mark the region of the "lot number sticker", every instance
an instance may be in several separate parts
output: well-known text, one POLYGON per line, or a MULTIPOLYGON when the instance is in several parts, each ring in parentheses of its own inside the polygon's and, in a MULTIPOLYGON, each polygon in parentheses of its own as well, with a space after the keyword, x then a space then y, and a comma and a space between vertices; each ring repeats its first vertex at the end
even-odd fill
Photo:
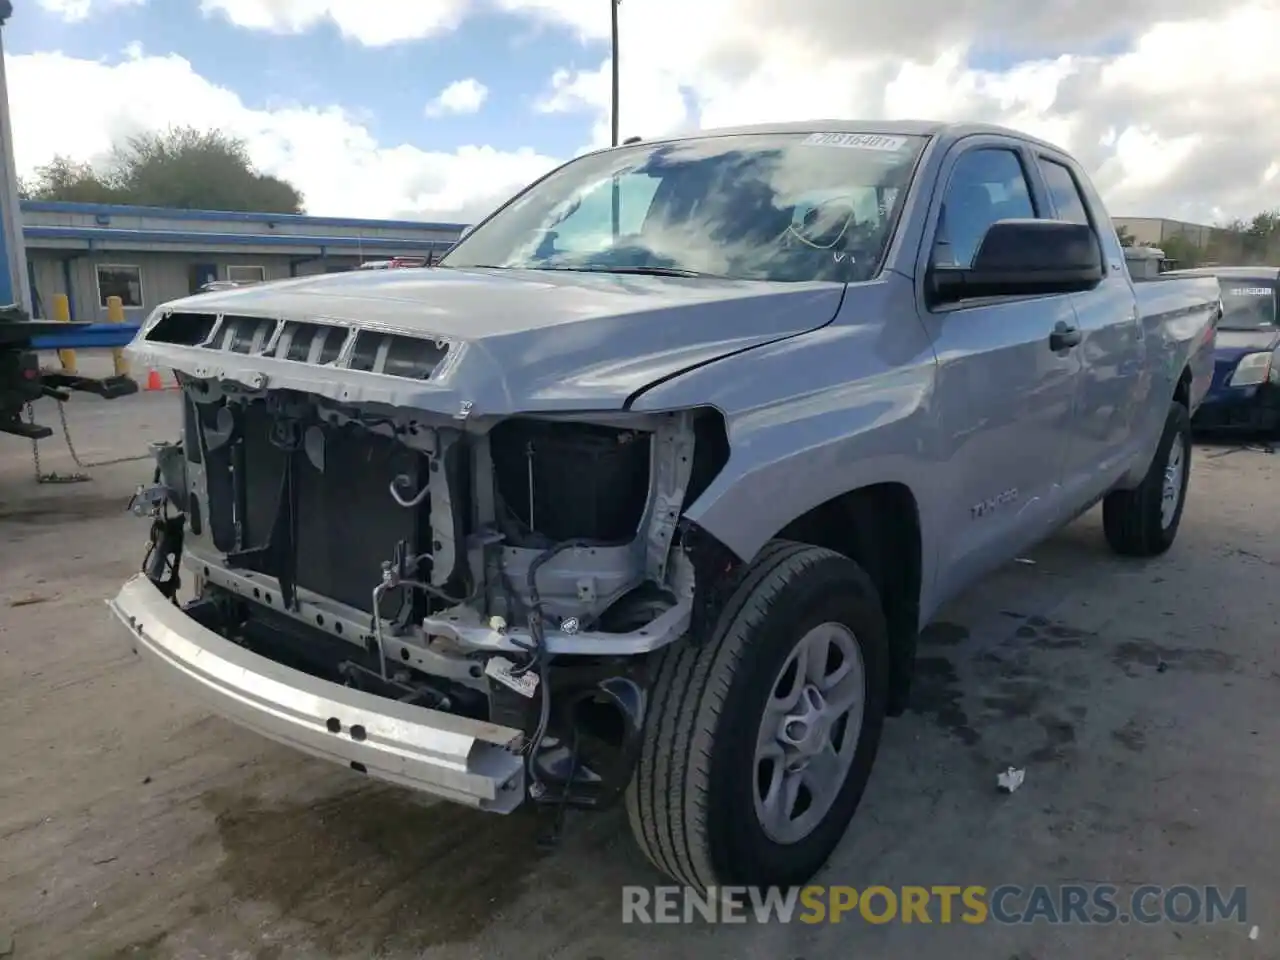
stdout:
POLYGON ((906 137, 850 133, 814 133, 802 142, 806 145, 823 146, 892 152, 900 151, 907 143, 906 137))

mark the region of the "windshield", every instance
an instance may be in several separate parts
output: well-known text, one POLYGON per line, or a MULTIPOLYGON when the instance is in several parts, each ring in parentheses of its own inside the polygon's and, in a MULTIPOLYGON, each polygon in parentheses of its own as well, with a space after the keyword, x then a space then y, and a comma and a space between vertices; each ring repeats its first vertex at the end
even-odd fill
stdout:
POLYGON ((1219 329, 1230 330, 1250 330, 1274 327, 1277 318, 1276 282, 1271 280, 1230 280, 1221 278, 1223 316, 1219 324, 1219 329))
POLYGON ((869 134, 797 134, 793 135, 735 135, 629 147, 581 157, 538 182, 459 242, 443 259, 441 266, 648 272, 794 282, 819 280, 849 282, 872 278, 891 234, 897 209, 926 138, 869 134))

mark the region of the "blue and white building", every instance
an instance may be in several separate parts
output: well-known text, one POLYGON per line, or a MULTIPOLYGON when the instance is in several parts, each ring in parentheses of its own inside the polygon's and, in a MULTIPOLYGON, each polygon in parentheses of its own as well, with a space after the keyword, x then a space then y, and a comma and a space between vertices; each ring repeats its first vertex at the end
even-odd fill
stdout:
POLYGON ((281 214, 212 211, 23 200, 20 204, 22 233, 33 317, 48 317, 53 295, 67 294, 73 320, 105 321, 107 297, 120 296, 129 320, 139 321, 156 305, 197 291, 204 284, 213 280, 255 282, 354 269, 364 262, 405 256, 437 258, 459 239, 464 224, 317 217, 281 214))

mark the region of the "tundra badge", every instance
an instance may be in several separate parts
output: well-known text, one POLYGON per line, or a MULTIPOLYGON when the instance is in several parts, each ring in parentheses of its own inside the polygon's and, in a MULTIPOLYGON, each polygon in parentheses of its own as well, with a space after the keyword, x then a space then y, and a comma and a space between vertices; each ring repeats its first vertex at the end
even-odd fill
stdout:
POLYGON ((997 495, 980 502, 971 507, 971 519, 977 519, 990 515, 998 508, 1018 500, 1019 494, 1018 488, 1011 488, 997 495))

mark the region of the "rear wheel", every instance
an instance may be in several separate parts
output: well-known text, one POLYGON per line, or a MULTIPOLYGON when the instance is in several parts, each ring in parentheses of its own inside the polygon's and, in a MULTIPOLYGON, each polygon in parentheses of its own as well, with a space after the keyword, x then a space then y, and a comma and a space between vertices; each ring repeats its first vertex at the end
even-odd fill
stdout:
POLYGON ((1120 555, 1151 557, 1167 552, 1176 537, 1185 504, 1190 473, 1192 440, 1190 416, 1185 405, 1175 400, 1171 405, 1157 451, 1141 484, 1133 490, 1117 491, 1108 494, 1103 503, 1104 533, 1111 548, 1120 555))
POLYGON ((802 885, 823 865, 841 839, 866 786, 878 746, 885 710, 889 654, 885 620, 874 585, 856 563, 827 549, 777 541, 763 551, 725 609, 714 635, 700 643, 689 639, 661 654, 640 760, 626 797, 632 830, 648 858, 668 876, 701 889, 729 885, 802 885))

